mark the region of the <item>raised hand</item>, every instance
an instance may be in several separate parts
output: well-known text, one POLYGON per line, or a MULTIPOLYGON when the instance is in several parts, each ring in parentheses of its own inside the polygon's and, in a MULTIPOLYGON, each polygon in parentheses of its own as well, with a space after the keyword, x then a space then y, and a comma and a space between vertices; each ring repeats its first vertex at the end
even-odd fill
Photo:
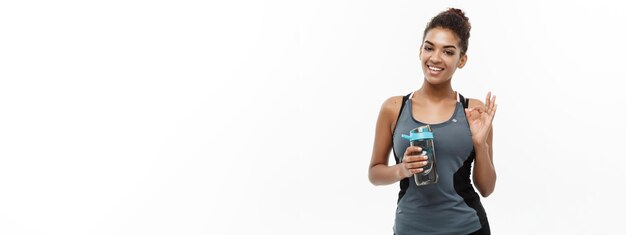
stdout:
POLYGON ((485 102, 485 106, 481 106, 470 108, 465 109, 466 114, 472 136, 472 140, 474 144, 486 143, 488 136, 492 126, 492 122, 494 118, 497 108, 497 104, 495 104, 496 96, 491 97, 491 92, 488 92, 485 102))

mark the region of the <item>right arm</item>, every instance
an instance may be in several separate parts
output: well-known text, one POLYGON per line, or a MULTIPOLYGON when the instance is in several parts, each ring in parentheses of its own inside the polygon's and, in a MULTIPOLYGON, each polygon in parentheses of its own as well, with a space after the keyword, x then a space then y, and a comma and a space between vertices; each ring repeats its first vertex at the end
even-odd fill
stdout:
POLYGON ((390 152, 392 148, 392 132, 401 107, 402 96, 396 96, 388 99, 384 102, 380 110, 376 126, 374 144, 368 173, 370 182, 375 185, 385 185, 392 184, 422 171, 422 167, 427 164, 425 156, 413 155, 422 151, 419 147, 410 147, 406 149, 401 163, 391 166, 388 165, 390 152))

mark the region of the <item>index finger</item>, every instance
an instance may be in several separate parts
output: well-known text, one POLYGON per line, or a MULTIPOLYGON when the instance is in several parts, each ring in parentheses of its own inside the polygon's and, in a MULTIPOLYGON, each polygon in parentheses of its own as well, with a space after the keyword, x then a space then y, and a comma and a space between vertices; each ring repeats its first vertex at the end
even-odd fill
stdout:
POLYGON ((428 156, 426 155, 409 155, 404 158, 402 162, 410 162, 423 161, 427 160, 428 156))
POLYGON ((422 148, 418 146, 410 146, 408 147, 407 148, 407 152, 413 153, 414 152, 421 152, 422 150, 422 148))

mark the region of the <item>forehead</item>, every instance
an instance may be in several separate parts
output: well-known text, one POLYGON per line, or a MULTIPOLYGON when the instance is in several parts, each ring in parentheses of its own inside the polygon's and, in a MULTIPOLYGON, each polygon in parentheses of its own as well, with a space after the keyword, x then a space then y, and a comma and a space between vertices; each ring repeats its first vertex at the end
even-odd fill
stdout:
POLYGON ((424 41, 428 41, 432 43, 436 46, 442 46, 453 45, 458 47, 459 43, 459 40, 452 30, 446 29, 439 27, 435 27, 437 28, 430 29, 426 34, 424 38, 424 41))

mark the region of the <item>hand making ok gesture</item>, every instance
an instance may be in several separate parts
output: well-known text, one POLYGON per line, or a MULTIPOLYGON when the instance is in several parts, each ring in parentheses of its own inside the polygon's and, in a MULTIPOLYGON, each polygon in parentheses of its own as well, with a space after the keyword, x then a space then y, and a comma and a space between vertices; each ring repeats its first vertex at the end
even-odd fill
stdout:
POLYGON ((474 144, 485 143, 492 127, 492 122, 496 113, 497 105, 495 104, 496 96, 491 97, 491 92, 488 92, 485 102, 485 106, 479 106, 465 109, 466 116, 468 120, 469 125, 472 136, 472 140, 474 144))

